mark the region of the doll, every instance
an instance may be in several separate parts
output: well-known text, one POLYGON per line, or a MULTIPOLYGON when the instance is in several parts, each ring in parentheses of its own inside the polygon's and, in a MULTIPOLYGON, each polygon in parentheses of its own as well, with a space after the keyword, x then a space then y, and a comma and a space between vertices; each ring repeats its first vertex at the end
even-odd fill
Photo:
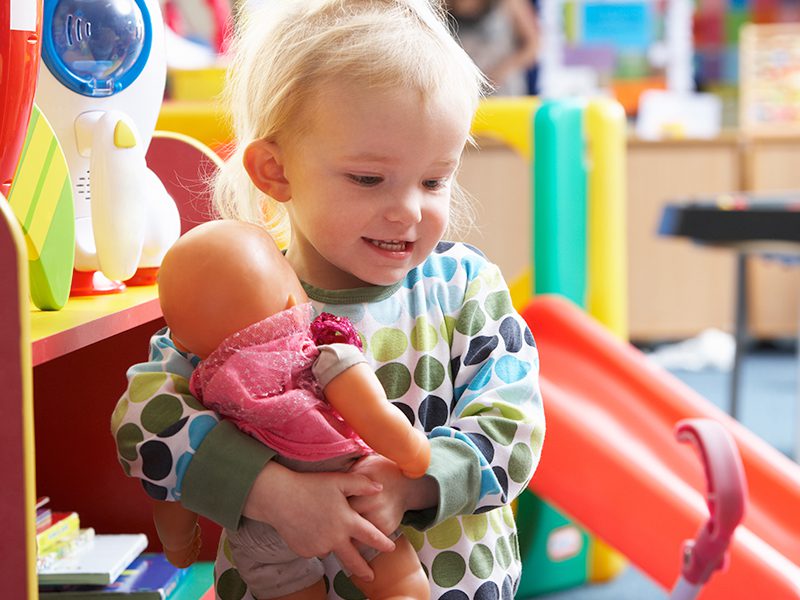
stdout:
MULTIPOLYGON (((430 444, 422 431, 413 428, 401 411, 388 402, 384 390, 362 354, 360 338, 346 319, 324 314, 311 322, 312 309, 301 283, 269 234, 258 226, 230 220, 208 221, 186 233, 166 254, 159 275, 159 300, 175 346, 202 359, 191 378, 190 389, 199 401, 278 453, 275 461, 295 471, 343 471, 371 450, 393 460, 407 478, 423 477, 430 461, 430 444)), ((227 531, 234 559, 246 584, 256 598, 325 598, 320 559, 286 558, 289 551, 272 526, 245 518, 237 531, 227 531)), ((174 502, 155 502, 156 527, 169 560, 184 567, 195 560, 201 544, 196 515, 174 502)), ((428 582, 412 547, 400 535, 395 550, 373 565, 379 580, 378 565, 389 572, 380 579, 392 582, 394 589, 386 597, 429 598, 428 582)))

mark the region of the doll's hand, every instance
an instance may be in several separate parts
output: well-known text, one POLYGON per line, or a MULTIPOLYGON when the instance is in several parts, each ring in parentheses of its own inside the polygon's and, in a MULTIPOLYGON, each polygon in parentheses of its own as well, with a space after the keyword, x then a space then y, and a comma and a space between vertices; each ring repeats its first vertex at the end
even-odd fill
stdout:
POLYGON ((198 559, 200 551, 202 545, 200 524, 196 524, 193 532, 191 541, 182 547, 174 548, 167 547, 166 543, 162 544, 165 557, 174 566, 180 568, 187 568, 198 559))
POLYGON ((365 518, 351 508, 347 498, 362 497, 379 493, 381 486, 362 475, 350 473, 297 473, 271 461, 256 479, 246 502, 243 514, 248 517, 268 523, 273 526, 292 550, 302 557, 325 556, 333 551, 343 567, 358 577, 371 581, 373 577, 372 570, 357 550, 354 541, 360 542, 381 552, 392 552, 394 543, 365 518))
POLYGON ((394 462, 380 455, 374 454, 361 458, 349 472, 361 474, 382 485, 382 490, 376 494, 367 496, 355 496, 350 498, 351 507, 368 520, 386 535, 396 530, 407 510, 418 510, 435 506, 438 501, 438 485, 432 477, 410 479, 405 476, 394 462))

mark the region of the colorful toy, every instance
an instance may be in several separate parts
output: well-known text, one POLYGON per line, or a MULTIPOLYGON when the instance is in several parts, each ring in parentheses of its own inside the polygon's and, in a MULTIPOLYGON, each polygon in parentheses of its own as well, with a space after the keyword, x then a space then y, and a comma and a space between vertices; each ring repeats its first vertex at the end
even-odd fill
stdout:
POLYGON ((583 130, 584 102, 575 100, 545 102, 535 114, 534 146, 537 150, 534 163, 534 225, 533 242, 534 294, 558 293, 581 305, 585 304, 587 280, 586 269, 587 252, 586 247, 587 208, 586 187, 586 159, 583 130))
MULTIPOLYGON (((379 380, 361 354, 361 341, 349 321, 325 313, 311 322, 312 308, 295 273, 268 233, 261 227, 236 221, 220 220, 201 224, 182 237, 166 255, 159 276, 159 299, 175 345, 202 358, 189 383, 193 396, 278 453, 277 461, 296 471, 346 470, 370 448, 394 461, 408 478, 422 478, 430 462, 430 445, 423 431, 413 428, 404 414, 389 401, 379 380)), ((377 577, 363 590, 372 598, 429 598, 428 580, 409 541, 401 536, 394 551, 375 558, 371 563, 377 577)), ((256 597, 261 597, 255 582, 248 581, 249 568, 264 568, 269 547, 280 548, 269 562, 277 564, 276 578, 284 561, 296 560, 271 526, 246 519, 236 532, 228 532, 228 542, 239 570, 256 597), (247 539, 259 540, 260 550, 253 550, 247 539)), ((199 550, 198 527, 176 503, 155 503, 155 515, 160 537, 174 565, 192 561, 199 550)), ((320 582, 290 598, 325 598, 320 561, 309 560, 308 569, 320 568, 320 582)))
POLYGON ((0 119, 0 189, 20 222, 26 241, 29 264, 30 290, 34 304, 41 309, 59 309, 65 304, 69 293, 73 265, 74 219, 71 188, 63 154, 46 120, 33 104, 40 55, 41 3, 11 0, 0 4, 0 21, 2 28, 0 43, 0 79, 2 83, 0 119))
POLYGON ((555 504, 613 546, 667 590, 677 580, 680 569, 676 558, 686 539, 692 537, 708 518, 705 476, 691 452, 675 443, 675 424, 686 418, 710 419, 721 423, 732 437, 740 453, 749 486, 748 512, 730 543, 728 568, 714 575, 703 588, 704 600, 748 599, 754 597, 792 599, 800 597, 800 467, 668 373, 655 369, 641 352, 622 342, 568 301, 552 297, 535 298, 522 313, 527 322, 536 327, 536 339, 542 358, 540 383, 547 402, 548 435, 547 448, 530 488, 555 504))
MULTIPOLYGON (((520 309, 526 305, 533 294, 561 294, 582 307, 622 339, 627 336, 624 211, 625 207, 625 118, 623 108, 613 100, 597 98, 590 100, 545 100, 533 116, 533 267, 531 277, 521 277, 519 284, 512 284, 515 305, 520 309)), ((603 581, 615 577, 626 563, 621 556, 575 523, 557 507, 539 498, 523 494, 520 500, 520 542, 524 567, 518 595, 524 597, 577 585, 589 581, 603 581)))
POLYGON ((180 224, 177 209, 157 177, 147 168, 144 156, 153 131, 164 91, 165 75, 163 24, 158 3, 154 0, 121 0, 111 3, 101 0, 46 0, 44 4, 42 57, 46 67, 40 70, 36 99, 39 106, 51 122, 66 155, 75 194, 75 276, 73 280, 73 294, 88 294, 119 289, 118 285, 101 286, 94 275, 98 269, 110 280, 127 280, 139 270, 139 283, 153 283, 154 274, 166 250, 178 237, 180 224))
POLYGON ((597 98, 588 101, 584 111, 584 123, 587 152, 587 257, 586 311, 622 340, 628 340, 627 228, 626 157, 627 127, 624 109, 619 103, 606 99, 597 98))
POLYGON ((58 310, 64 307, 69 297, 73 271, 75 239, 75 217, 73 203, 73 191, 65 157, 53 131, 44 115, 34 106, 29 125, 22 156, 14 177, 8 200, 21 225, 25 236, 29 263, 30 291, 33 304, 43 310, 58 310))
POLYGON ((28 0, 1 0, 0 5, 0 85, 0 149, 0 193, 7 197, 10 183, 24 142, 33 102, 40 52, 39 38, 41 31, 41 3, 28 0))
POLYGON ((678 440, 693 445, 699 453, 707 482, 706 497, 710 518, 700 529, 695 539, 684 543, 681 575, 673 588, 671 596, 672 600, 693 600, 715 571, 726 569, 728 559, 727 550, 736 529, 742 520, 745 512, 747 486, 740 455, 733 439, 719 422, 708 419, 684 419, 675 426, 675 435, 678 440))
POLYGON ((147 162, 162 182, 178 208, 181 218, 181 235, 194 227, 213 218, 212 191, 208 182, 222 165, 222 159, 203 143, 183 134, 156 130, 154 134, 147 152, 147 162))

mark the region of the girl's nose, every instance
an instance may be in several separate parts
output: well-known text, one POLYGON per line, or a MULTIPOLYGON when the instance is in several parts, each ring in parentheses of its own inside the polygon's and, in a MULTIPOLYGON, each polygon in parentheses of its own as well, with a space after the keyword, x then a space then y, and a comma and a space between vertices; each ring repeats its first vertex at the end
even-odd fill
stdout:
POLYGON ((389 205, 386 210, 385 217, 387 220, 405 225, 411 225, 421 222, 422 199, 419 191, 410 191, 391 199, 389 205))

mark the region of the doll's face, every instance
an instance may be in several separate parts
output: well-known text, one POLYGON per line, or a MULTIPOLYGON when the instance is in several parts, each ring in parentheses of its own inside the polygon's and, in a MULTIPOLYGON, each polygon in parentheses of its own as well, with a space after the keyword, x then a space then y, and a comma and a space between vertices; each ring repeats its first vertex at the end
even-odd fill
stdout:
POLYGON ((297 303, 307 302, 307 297, 296 275, 269 235, 258 226, 232 221, 214 221, 199 226, 183 236, 166 255, 159 274, 159 297, 165 318, 177 345, 203 358, 209 354, 226 338, 242 329, 277 313, 297 303))

